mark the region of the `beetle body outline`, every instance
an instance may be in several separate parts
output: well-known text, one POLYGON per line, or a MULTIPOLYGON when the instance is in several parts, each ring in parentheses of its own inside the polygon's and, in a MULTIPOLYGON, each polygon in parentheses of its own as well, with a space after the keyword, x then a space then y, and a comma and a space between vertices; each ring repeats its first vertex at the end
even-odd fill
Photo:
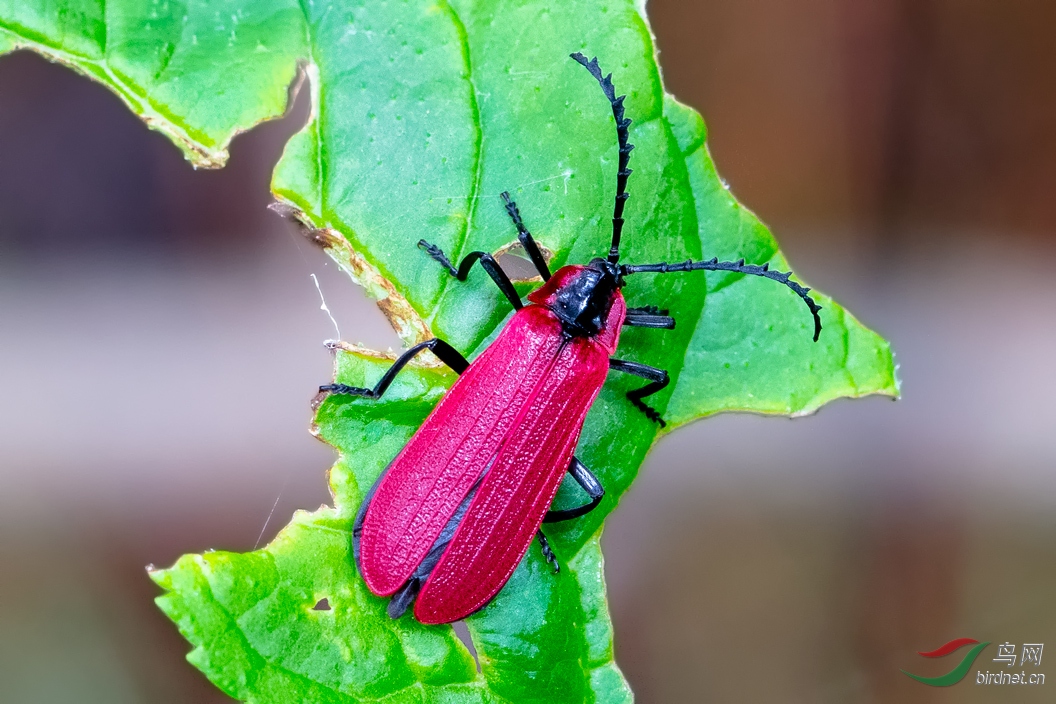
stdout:
POLYGON ((616 97, 610 74, 603 76, 597 62, 575 52, 571 57, 586 68, 598 82, 609 101, 616 124, 619 153, 611 246, 606 256, 582 265, 566 265, 551 275, 548 264, 507 192, 501 195, 523 247, 545 283, 521 301, 510 280, 490 252, 470 252, 456 268, 439 248, 421 239, 418 246, 462 282, 479 262, 516 311, 495 340, 471 363, 438 337, 414 346, 402 354, 372 389, 334 383, 320 387, 321 392, 379 398, 406 363, 426 348, 461 375, 364 498, 353 525, 353 556, 371 593, 390 598, 388 613, 395 619, 410 608, 422 624, 452 623, 484 607, 503 587, 537 535, 547 561, 560 570, 540 524, 577 518, 595 508, 605 495, 600 482, 573 454, 587 413, 611 369, 644 378, 647 384, 626 394, 630 402, 663 427, 663 418, 642 399, 663 390, 671 380, 666 370, 613 357, 623 325, 670 329, 676 324, 667 311, 652 306, 628 308, 621 292, 626 275, 701 270, 737 272, 768 278, 788 286, 807 303, 815 322, 815 342, 822 328, 817 305, 802 286, 765 265, 711 261, 630 265, 618 263, 631 149, 622 96, 616 97), (549 510, 566 470, 591 499, 572 509, 549 510))

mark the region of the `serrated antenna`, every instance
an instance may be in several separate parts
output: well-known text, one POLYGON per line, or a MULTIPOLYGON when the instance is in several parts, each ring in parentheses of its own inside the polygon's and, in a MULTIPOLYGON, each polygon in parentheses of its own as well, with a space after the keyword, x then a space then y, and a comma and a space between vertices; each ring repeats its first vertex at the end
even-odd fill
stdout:
POLYGON ((603 76, 596 57, 588 61, 583 54, 576 52, 569 56, 585 67, 598 82, 611 105, 616 124, 617 137, 619 146, 619 154, 616 191, 612 221, 613 225, 611 245, 607 260, 615 265, 619 260, 619 249, 624 221, 623 216, 624 204, 629 195, 626 191, 627 180, 632 171, 628 169, 629 155, 634 146, 628 142, 628 128, 632 121, 625 117, 624 106, 625 95, 616 96, 610 74, 603 76))
POLYGON ((735 262, 727 261, 719 261, 716 257, 710 260, 698 262, 690 260, 679 263, 667 263, 640 265, 622 265, 619 270, 623 276, 639 273, 665 273, 701 270, 733 272, 763 277, 785 285, 803 299, 812 314, 814 323, 814 342, 818 340, 822 326, 819 312, 821 308, 809 294, 810 289, 790 279, 791 272, 781 272, 769 270, 769 264, 756 265, 748 264, 742 259, 735 262))

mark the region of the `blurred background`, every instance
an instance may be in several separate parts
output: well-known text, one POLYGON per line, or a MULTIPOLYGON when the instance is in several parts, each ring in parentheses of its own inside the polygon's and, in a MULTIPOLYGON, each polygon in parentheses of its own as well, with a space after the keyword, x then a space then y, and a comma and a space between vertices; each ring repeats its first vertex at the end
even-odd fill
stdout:
MULTIPOLYGON (((904 400, 840 401, 803 420, 722 415, 661 440, 606 529, 605 544, 618 659, 641 702, 1048 702, 1056 685, 1056 282, 1056 5, 1046 0, 652 0, 650 10, 669 89, 706 116, 712 153, 736 194, 772 226, 799 275, 840 300, 893 343, 901 365, 904 400), (985 687, 968 680, 948 689, 929 689, 898 672, 941 675, 954 663, 917 657, 957 636, 1013 644, 1052 643, 1039 668, 1054 680, 1039 687, 985 687)), ((304 123, 306 105, 235 140, 227 169, 195 173, 163 137, 149 131, 104 89, 26 52, 0 58, 0 702, 226 702, 183 658, 189 647, 151 602, 157 591, 143 567, 209 548, 248 550, 269 540, 295 510, 329 501, 324 479, 333 452, 307 434, 312 389, 330 377, 330 357, 320 342, 337 334, 319 304, 314 273, 345 338, 383 349, 399 342, 376 307, 314 247, 267 209, 269 175, 286 139, 304 123)), ((1002 670, 991 645, 972 669, 1002 670)))

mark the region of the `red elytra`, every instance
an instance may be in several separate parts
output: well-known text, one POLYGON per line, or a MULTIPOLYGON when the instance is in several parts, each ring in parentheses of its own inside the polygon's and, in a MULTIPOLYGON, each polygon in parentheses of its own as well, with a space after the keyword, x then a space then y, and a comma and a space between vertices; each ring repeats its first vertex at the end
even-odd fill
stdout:
POLYGON ((568 265, 527 298, 533 303, 517 312, 494 342, 465 370, 386 471, 368 506, 359 540, 359 567, 369 589, 379 596, 391 596, 409 580, 474 484, 484 476, 447 548, 421 588, 414 605, 414 617, 422 623, 435 624, 458 620, 482 607, 502 588, 527 551, 570 463, 586 414, 604 383, 626 311, 622 294, 615 290, 602 332, 593 337, 566 338, 561 322, 549 308, 561 284, 574 277, 586 267, 568 265))
POLYGON ((610 370, 636 375, 651 382, 625 394, 650 419, 663 425, 661 415, 641 400, 664 389, 670 383, 667 371, 614 357, 623 325, 668 329, 676 324, 666 311, 651 306, 628 309, 621 291, 625 275, 706 270, 739 273, 767 278, 786 285, 805 301, 813 316, 815 341, 821 329, 820 309, 802 286, 763 265, 717 261, 626 265, 618 263, 630 146, 623 102, 596 62, 577 53, 571 56, 596 78, 610 102, 616 125, 619 153, 611 246, 606 259, 596 258, 582 266, 564 266, 551 277, 546 260, 507 193, 502 194, 520 241, 545 283, 523 305, 512 284, 490 252, 470 252, 456 269, 439 248, 422 240, 418 245, 462 282, 478 261, 517 311, 495 340, 472 364, 442 340, 432 339, 414 346, 401 355, 372 390, 335 383, 319 387, 322 392, 379 398, 397 374, 417 353, 427 348, 461 375, 368 493, 354 521, 353 544, 356 563, 371 593, 390 598, 388 612, 395 619, 414 604, 413 614, 421 623, 436 624, 459 620, 483 607, 504 587, 537 534, 547 562, 557 563, 540 528, 541 523, 574 519, 597 507, 605 494, 600 482, 573 454, 587 414, 610 370), (549 509, 566 470, 588 494, 590 502, 570 509, 549 509))

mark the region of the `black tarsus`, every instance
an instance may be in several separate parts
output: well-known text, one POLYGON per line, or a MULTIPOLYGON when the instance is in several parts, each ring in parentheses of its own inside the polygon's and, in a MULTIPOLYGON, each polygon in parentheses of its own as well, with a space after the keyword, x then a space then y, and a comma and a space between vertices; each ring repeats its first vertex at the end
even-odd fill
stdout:
POLYGON ((551 274, 546 259, 538 245, 524 224, 516 204, 510 197, 509 192, 504 192, 500 195, 504 202, 506 210, 518 231, 518 238, 523 248, 528 255, 544 282, 550 280, 551 274))
POLYGON ((641 377, 652 382, 643 387, 627 393, 627 398, 650 419, 664 427, 666 423, 655 409, 644 403, 641 399, 656 393, 665 388, 671 382, 667 371, 632 361, 610 358, 610 369, 619 371, 641 377))
POLYGON ((558 561, 543 532, 540 529, 537 533, 540 543, 542 554, 547 563, 553 566, 555 575, 560 572, 560 566, 558 561))
POLYGON ((511 281, 498 263, 490 253, 479 251, 472 251, 464 257, 457 270, 441 249, 423 239, 418 242, 418 246, 423 249, 435 260, 447 269, 451 275, 463 282, 467 279, 471 266, 479 260, 481 265, 516 311, 524 306, 511 281))
POLYGON ((468 360, 450 345, 439 338, 432 339, 415 345, 400 355, 372 389, 351 386, 346 384, 336 383, 320 386, 318 391, 365 397, 375 399, 381 397, 397 375, 411 359, 423 350, 429 349, 445 364, 460 375, 469 365, 468 360))
POLYGON ((675 329, 675 320, 672 316, 633 312, 628 311, 624 321, 624 325, 649 328, 668 329, 675 329))
POLYGON ((624 221, 623 216, 624 204, 629 195, 626 191, 627 180, 632 171, 628 169, 629 155, 634 146, 628 142, 629 136, 628 128, 632 121, 625 117, 623 105, 626 95, 616 97, 614 85, 611 80, 612 74, 603 76, 596 57, 588 61, 583 54, 576 52, 569 56, 585 67, 598 82, 611 105, 616 124, 619 152, 616 195, 614 204, 612 241, 607 261, 618 264, 620 243, 624 221))
POLYGON ((627 308, 627 315, 645 315, 666 316, 670 313, 668 309, 661 309, 656 306, 649 305, 649 306, 633 307, 627 308))
POLYGON ((721 262, 716 258, 707 261, 695 262, 691 260, 674 264, 665 263, 641 265, 621 265, 620 271, 623 276, 638 273, 658 273, 681 272, 699 270, 724 271, 758 276, 779 282, 787 286, 805 301, 813 317, 815 328, 813 338, 816 343, 822 328, 819 312, 822 308, 808 294, 810 289, 790 280, 791 272, 770 271, 769 264, 755 265, 746 265, 743 259, 733 262, 725 261, 721 262))
POLYGON ((573 457, 569 467, 568 472, 590 498, 589 502, 580 506, 568 509, 549 510, 543 519, 543 523, 551 523, 569 520, 579 517, 588 513, 598 506, 605 495, 605 491, 598 478, 577 458, 573 457))

